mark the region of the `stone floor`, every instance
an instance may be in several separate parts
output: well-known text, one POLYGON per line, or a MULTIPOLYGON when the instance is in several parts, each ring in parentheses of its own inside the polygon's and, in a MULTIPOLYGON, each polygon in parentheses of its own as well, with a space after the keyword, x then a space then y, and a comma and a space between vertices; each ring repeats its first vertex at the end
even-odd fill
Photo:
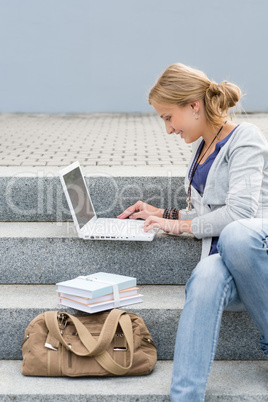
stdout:
MULTIPOLYGON (((130 167, 173 167, 186 167, 191 151, 191 145, 186 143, 179 137, 175 135, 166 135, 164 124, 156 114, 97 114, 81 115, 7 114, 1 114, 0 119, 0 167, 24 167, 65 166, 78 159, 83 166, 107 167, 116 166, 123 171, 130 167)), ((248 115, 239 115, 234 119, 238 122, 247 121, 256 124, 268 139, 268 114, 252 114, 248 115)))

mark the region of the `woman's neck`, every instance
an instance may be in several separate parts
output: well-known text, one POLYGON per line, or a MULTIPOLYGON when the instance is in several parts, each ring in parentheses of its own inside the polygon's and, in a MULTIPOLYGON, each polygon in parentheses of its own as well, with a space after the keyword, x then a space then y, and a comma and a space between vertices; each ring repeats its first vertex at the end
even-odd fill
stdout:
POLYGON ((204 140, 204 146, 203 146, 200 154, 198 159, 198 163, 204 163, 205 161, 214 151, 217 143, 227 137, 232 130, 236 127, 236 124, 232 123, 231 121, 227 121, 226 123, 221 126, 217 127, 211 127, 205 132, 204 136, 202 136, 204 140))
POLYGON ((204 140, 205 144, 204 143, 204 148, 207 148, 211 143, 214 139, 216 137, 215 142, 215 146, 218 141, 219 141, 225 138, 236 126, 237 125, 232 122, 227 120, 226 124, 223 123, 221 126, 216 126, 218 127, 213 126, 209 126, 204 130, 204 134, 202 136, 204 140))

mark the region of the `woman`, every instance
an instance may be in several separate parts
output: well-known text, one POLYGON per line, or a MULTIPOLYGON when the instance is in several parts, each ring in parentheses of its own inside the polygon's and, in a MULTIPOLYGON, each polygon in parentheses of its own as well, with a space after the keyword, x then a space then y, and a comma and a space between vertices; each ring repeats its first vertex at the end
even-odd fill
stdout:
MULTIPOLYGON (((220 84, 210 81, 203 72, 180 64, 172 64, 160 77, 150 92, 149 102, 165 122, 167 133, 180 135, 186 143, 193 143, 193 153, 185 179, 185 186, 187 197, 187 209, 179 211, 175 208, 163 210, 139 201, 119 215, 118 218, 144 219, 144 231, 159 228, 172 234, 192 233, 202 241, 202 252, 201 261, 194 270, 186 286, 186 301, 180 320, 177 334, 171 390, 171 400, 183 402, 190 401, 203 401, 208 377, 215 354, 223 308, 236 311, 248 306, 243 296, 246 292, 239 293, 241 276, 233 276, 232 271, 228 269, 227 258, 218 254, 218 240, 222 231, 229 223, 243 219, 258 218, 268 218, 268 146, 258 129, 253 125, 246 123, 235 125, 228 116, 229 109, 237 104, 241 95, 240 89, 235 85, 225 81, 220 84)), ((258 281, 259 276, 254 274, 253 268, 245 272, 246 282, 250 293, 252 280, 256 281, 254 289, 260 288, 260 298, 263 303, 256 302, 250 314, 261 313, 253 318, 262 333, 261 341, 263 350, 268 354, 268 305, 267 292, 262 294, 263 287, 258 281)), ((268 272, 262 279, 268 288, 268 272)), ((228 247, 223 254, 228 256, 228 247)), ((230 248, 230 255, 235 251, 230 248)))

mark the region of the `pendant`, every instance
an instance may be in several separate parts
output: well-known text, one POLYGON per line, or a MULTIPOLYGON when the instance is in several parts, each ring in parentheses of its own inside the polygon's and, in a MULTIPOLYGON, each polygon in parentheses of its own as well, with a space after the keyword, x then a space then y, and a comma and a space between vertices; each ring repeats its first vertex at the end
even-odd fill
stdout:
POLYGON ((187 196, 186 203, 187 203, 186 212, 187 213, 191 211, 192 211, 192 206, 191 199, 188 197, 187 196))

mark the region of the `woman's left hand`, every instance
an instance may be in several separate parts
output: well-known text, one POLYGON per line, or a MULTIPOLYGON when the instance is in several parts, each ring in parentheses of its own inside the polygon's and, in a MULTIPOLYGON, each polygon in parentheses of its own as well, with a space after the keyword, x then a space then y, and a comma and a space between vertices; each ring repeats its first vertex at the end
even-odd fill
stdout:
POLYGON ((177 234, 181 234, 184 232, 189 233, 193 233, 191 227, 191 220, 183 221, 178 220, 166 219, 155 216, 149 216, 145 221, 143 227, 145 232, 155 228, 160 229, 167 233, 177 234))

